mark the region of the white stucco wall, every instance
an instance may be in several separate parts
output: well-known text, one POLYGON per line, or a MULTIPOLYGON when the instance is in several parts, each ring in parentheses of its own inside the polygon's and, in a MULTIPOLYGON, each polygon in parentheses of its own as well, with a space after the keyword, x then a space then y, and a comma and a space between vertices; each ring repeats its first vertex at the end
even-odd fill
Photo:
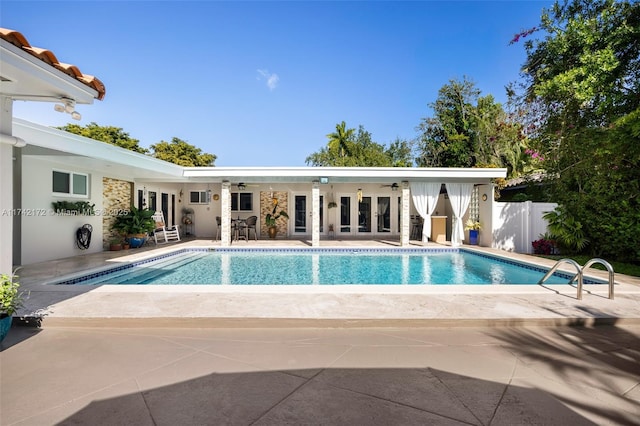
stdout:
POLYGON ((101 215, 89 216, 66 216, 53 214, 52 202, 65 200, 74 201, 87 201, 94 204, 96 211, 100 212, 102 208, 102 174, 98 174, 88 169, 73 168, 49 161, 41 157, 23 156, 23 168, 22 209, 22 265, 83 254, 103 251, 102 240, 102 219, 101 215), (86 199, 78 199, 52 196, 52 169, 61 169, 81 173, 87 173, 90 177, 90 197, 86 199), (90 224, 93 228, 92 238, 90 248, 86 250, 78 249, 76 242, 76 230, 85 224, 90 224))

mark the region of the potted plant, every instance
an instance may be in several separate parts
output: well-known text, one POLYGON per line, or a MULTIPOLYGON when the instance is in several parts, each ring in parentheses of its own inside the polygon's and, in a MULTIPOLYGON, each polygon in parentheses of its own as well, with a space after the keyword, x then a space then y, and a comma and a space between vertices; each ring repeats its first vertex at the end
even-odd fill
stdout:
POLYGON ((182 223, 185 225, 190 225, 193 223, 193 219, 194 209, 192 208, 184 207, 182 210, 183 215, 182 219, 182 223))
POLYGON ((155 213, 151 210, 147 209, 138 209, 133 205, 130 210, 125 214, 117 216, 113 225, 112 224, 112 229, 123 235, 126 235, 131 248, 137 248, 143 245, 149 233, 155 229, 156 224, 152 217, 155 213))
POLYGON ((122 249, 122 244, 121 239, 117 238, 114 238, 110 240, 109 246, 109 250, 112 251, 118 251, 122 249))
POLYGON ((268 228, 268 234, 271 239, 275 239, 277 234, 277 229, 276 222, 280 217, 289 218, 288 214, 283 210, 277 211, 278 207, 278 200, 274 198, 273 202, 274 206, 272 212, 267 214, 265 217, 265 222, 268 228))
POLYGON ((11 326, 13 314, 19 309, 23 307, 23 293, 19 291, 19 284, 15 275, 2 274, 0 277, 0 339, 1 342, 6 336, 11 326))
POLYGON ((469 243, 472 245, 478 245, 478 238, 479 230, 481 230, 481 225, 479 221, 475 221, 471 219, 468 219, 465 225, 465 230, 469 230, 469 243))

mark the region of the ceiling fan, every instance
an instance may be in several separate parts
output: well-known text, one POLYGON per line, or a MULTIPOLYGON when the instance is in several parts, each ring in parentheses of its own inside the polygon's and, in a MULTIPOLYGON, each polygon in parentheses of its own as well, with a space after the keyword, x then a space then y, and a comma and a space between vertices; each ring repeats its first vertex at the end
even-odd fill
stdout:
POLYGON ((248 187, 260 187, 260 185, 256 184, 246 184, 242 182, 239 182, 239 183, 235 185, 238 189, 242 191, 248 187))
POLYGON ((399 187, 399 185, 398 184, 394 182, 395 183, 385 185, 381 185, 381 189, 383 187, 390 187, 392 191, 397 191, 399 187))

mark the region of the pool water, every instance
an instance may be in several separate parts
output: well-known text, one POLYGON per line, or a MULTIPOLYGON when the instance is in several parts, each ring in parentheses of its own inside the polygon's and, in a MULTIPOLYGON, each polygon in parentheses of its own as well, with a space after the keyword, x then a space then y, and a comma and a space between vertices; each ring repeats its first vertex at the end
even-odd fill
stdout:
MULTIPOLYGON (((397 251, 375 252, 342 250, 314 252, 310 250, 298 251, 229 251, 187 251, 113 271, 101 272, 90 277, 63 282, 59 284, 117 284, 216 285, 342 285, 346 284, 399 285, 448 285, 455 284, 478 285, 520 284, 537 284, 547 271, 538 268, 460 250, 421 252, 417 251, 401 252, 397 251)), ((569 278, 562 273, 548 278, 546 284, 566 284, 569 278)))

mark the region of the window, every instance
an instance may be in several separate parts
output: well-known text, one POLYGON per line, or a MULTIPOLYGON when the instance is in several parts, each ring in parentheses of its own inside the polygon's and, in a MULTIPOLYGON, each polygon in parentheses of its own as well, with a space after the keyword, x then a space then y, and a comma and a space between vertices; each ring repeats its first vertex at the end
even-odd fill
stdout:
POLYGON ((207 191, 190 191, 190 203, 193 204, 207 204, 207 191))
POLYGON ((235 192, 231 194, 231 211, 253 211, 253 193, 239 193, 235 192))
POLYGON ((66 172, 68 171, 53 170, 52 177, 52 189, 53 193, 67 196, 84 197, 88 197, 89 193, 88 189, 89 183, 89 175, 80 173, 66 172))

